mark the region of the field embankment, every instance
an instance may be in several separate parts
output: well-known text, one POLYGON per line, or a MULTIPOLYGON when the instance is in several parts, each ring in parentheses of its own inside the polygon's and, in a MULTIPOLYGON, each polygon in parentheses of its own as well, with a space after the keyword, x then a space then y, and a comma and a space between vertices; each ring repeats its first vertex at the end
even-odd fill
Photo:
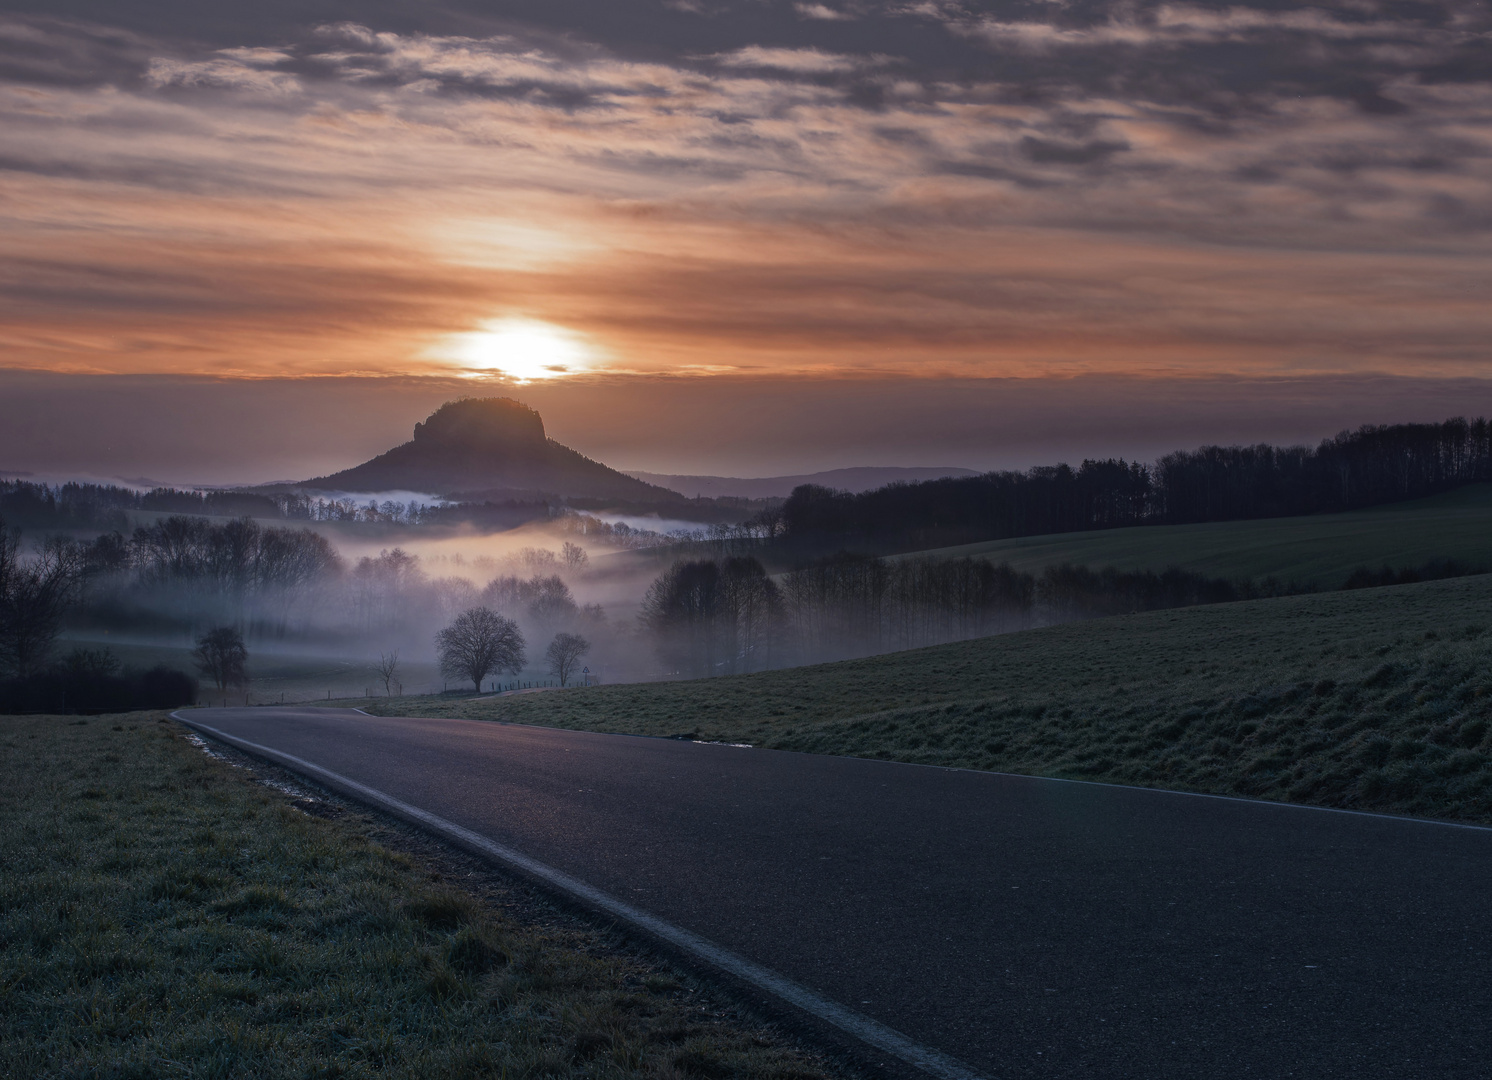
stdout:
POLYGON ((825 1076, 820 1066, 761 1030, 721 1013, 665 970, 577 921, 554 917, 538 924, 507 913, 526 904, 515 891, 483 897, 438 882, 429 865, 376 842, 377 825, 353 812, 331 819, 298 811, 295 801, 194 748, 160 713, 111 717, 0 717, 0 865, 0 1076, 11 1077, 614 1077, 727 1077, 802 1080, 825 1076))
POLYGON ((585 688, 508 699, 374 702, 369 711, 410 715, 448 715, 604 731, 747 743, 764 747, 1242 795, 1359 809, 1492 822, 1492 578, 1486 575, 1418 584, 1179 609, 1078 623, 833 664, 698 681, 585 688))
POLYGON ((1267 579, 1322 589, 1338 589, 1356 567, 1418 568, 1434 560, 1452 560, 1473 566, 1492 568, 1492 484, 1479 483, 1431 497, 1356 511, 1303 516, 1179 525, 1150 525, 983 542, 911 553, 918 556, 975 557, 1009 564, 1018 571, 1039 574, 1048 567, 1065 564, 1158 572, 1173 566, 1210 577, 1255 581, 1267 579))

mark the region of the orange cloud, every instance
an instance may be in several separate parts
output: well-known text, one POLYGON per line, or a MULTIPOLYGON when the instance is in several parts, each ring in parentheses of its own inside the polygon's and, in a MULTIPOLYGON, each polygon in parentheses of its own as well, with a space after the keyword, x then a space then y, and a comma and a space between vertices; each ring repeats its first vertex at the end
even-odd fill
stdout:
MULTIPOLYGON (((442 375, 461 368, 439 345, 508 319, 547 324, 594 342, 606 372, 954 376, 1393 372, 1435 376, 1486 375, 1492 318, 1486 219, 1492 196, 1488 84, 1384 83, 1393 107, 1367 111, 1329 94, 1278 97, 1227 114, 1176 95, 1060 88, 1032 96, 995 81, 940 82, 884 55, 749 44, 687 64, 625 59, 596 48, 558 49, 515 38, 398 34, 344 24, 292 44, 254 45, 187 55, 136 37, 119 46, 119 79, 0 82, 0 237, 0 364, 65 371, 191 373, 259 377, 356 372, 442 375)), ((1180 44, 1285 32, 1378 47, 1393 28, 1320 15, 1210 14, 1178 5, 1138 24, 956 24, 956 33, 1060 50, 1180 44)), ((11 20, 0 31, 67 59, 81 29, 11 20)), ((1455 35, 1405 32, 1402 44, 1431 50, 1461 47, 1455 35)), ((800 5, 815 23, 832 24, 823 5, 800 5)))

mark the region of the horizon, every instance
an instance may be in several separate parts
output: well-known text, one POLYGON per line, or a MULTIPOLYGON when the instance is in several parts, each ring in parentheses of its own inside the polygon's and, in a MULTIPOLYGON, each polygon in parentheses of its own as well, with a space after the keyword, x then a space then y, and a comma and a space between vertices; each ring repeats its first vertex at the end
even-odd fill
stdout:
POLYGON ((719 381, 649 379, 519 387, 403 377, 227 380, 186 376, 89 376, 0 370, 0 474, 151 485, 227 487, 299 482, 352 467, 411 439, 413 427, 446 401, 465 396, 510 396, 539 410, 551 438, 621 472, 750 479, 809 474, 847 468, 965 467, 981 473, 1110 458, 1151 462, 1167 452, 1207 445, 1311 445, 1366 424, 1423 423, 1492 414, 1492 385, 1479 380, 1295 379, 1263 383, 1224 379, 1161 383, 1136 377, 1090 376, 1059 380, 729 380, 722 398, 719 381))
POLYGON ((1132 457, 1210 441, 1312 441, 1347 426, 1490 412, 1492 158, 1484 104, 1492 97, 1486 12, 1454 2, 1284 9, 1262 6, 837 2, 507 3, 499 18, 464 0, 437 10, 336 1, 225 11, 169 3, 9 0, 0 5, 0 135, 5 141, 7 260, 0 289, 0 467, 243 484, 318 473, 398 440, 428 404, 460 391, 515 394, 543 411, 560 441, 625 470, 748 477, 934 459, 981 470, 1102 454, 1132 457), (131 433, 78 409, 92 395, 148 428, 196 410, 254 419, 131 433), (226 429, 256 467, 237 465, 213 443, 226 429), (202 463, 190 478, 168 459, 202 463))

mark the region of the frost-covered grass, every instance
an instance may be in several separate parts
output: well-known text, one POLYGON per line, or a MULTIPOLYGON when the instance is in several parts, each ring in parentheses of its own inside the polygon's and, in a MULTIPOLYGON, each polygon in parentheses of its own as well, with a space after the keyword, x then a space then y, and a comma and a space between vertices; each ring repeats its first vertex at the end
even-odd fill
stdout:
POLYGON ((332 821, 298 811, 293 801, 188 744, 177 726, 156 713, 112 717, 0 717, 0 1077, 500 1077, 815 1080, 823 1069, 764 1030, 712 1013, 673 975, 582 925, 537 925, 509 915, 372 839, 373 823, 353 813, 332 821))

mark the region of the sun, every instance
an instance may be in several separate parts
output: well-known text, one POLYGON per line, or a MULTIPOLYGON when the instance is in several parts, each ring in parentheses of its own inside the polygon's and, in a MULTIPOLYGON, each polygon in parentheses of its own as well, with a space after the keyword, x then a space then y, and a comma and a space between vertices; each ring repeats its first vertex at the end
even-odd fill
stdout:
POLYGON ((485 321, 479 330, 448 335, 432 352, 435 357, 460 365, 469 375, 478 376, 499 373, 519 382, 560 378, 590 369, 598 358, 595 350, 578 334, 546 322, 518 317, 485 321))

